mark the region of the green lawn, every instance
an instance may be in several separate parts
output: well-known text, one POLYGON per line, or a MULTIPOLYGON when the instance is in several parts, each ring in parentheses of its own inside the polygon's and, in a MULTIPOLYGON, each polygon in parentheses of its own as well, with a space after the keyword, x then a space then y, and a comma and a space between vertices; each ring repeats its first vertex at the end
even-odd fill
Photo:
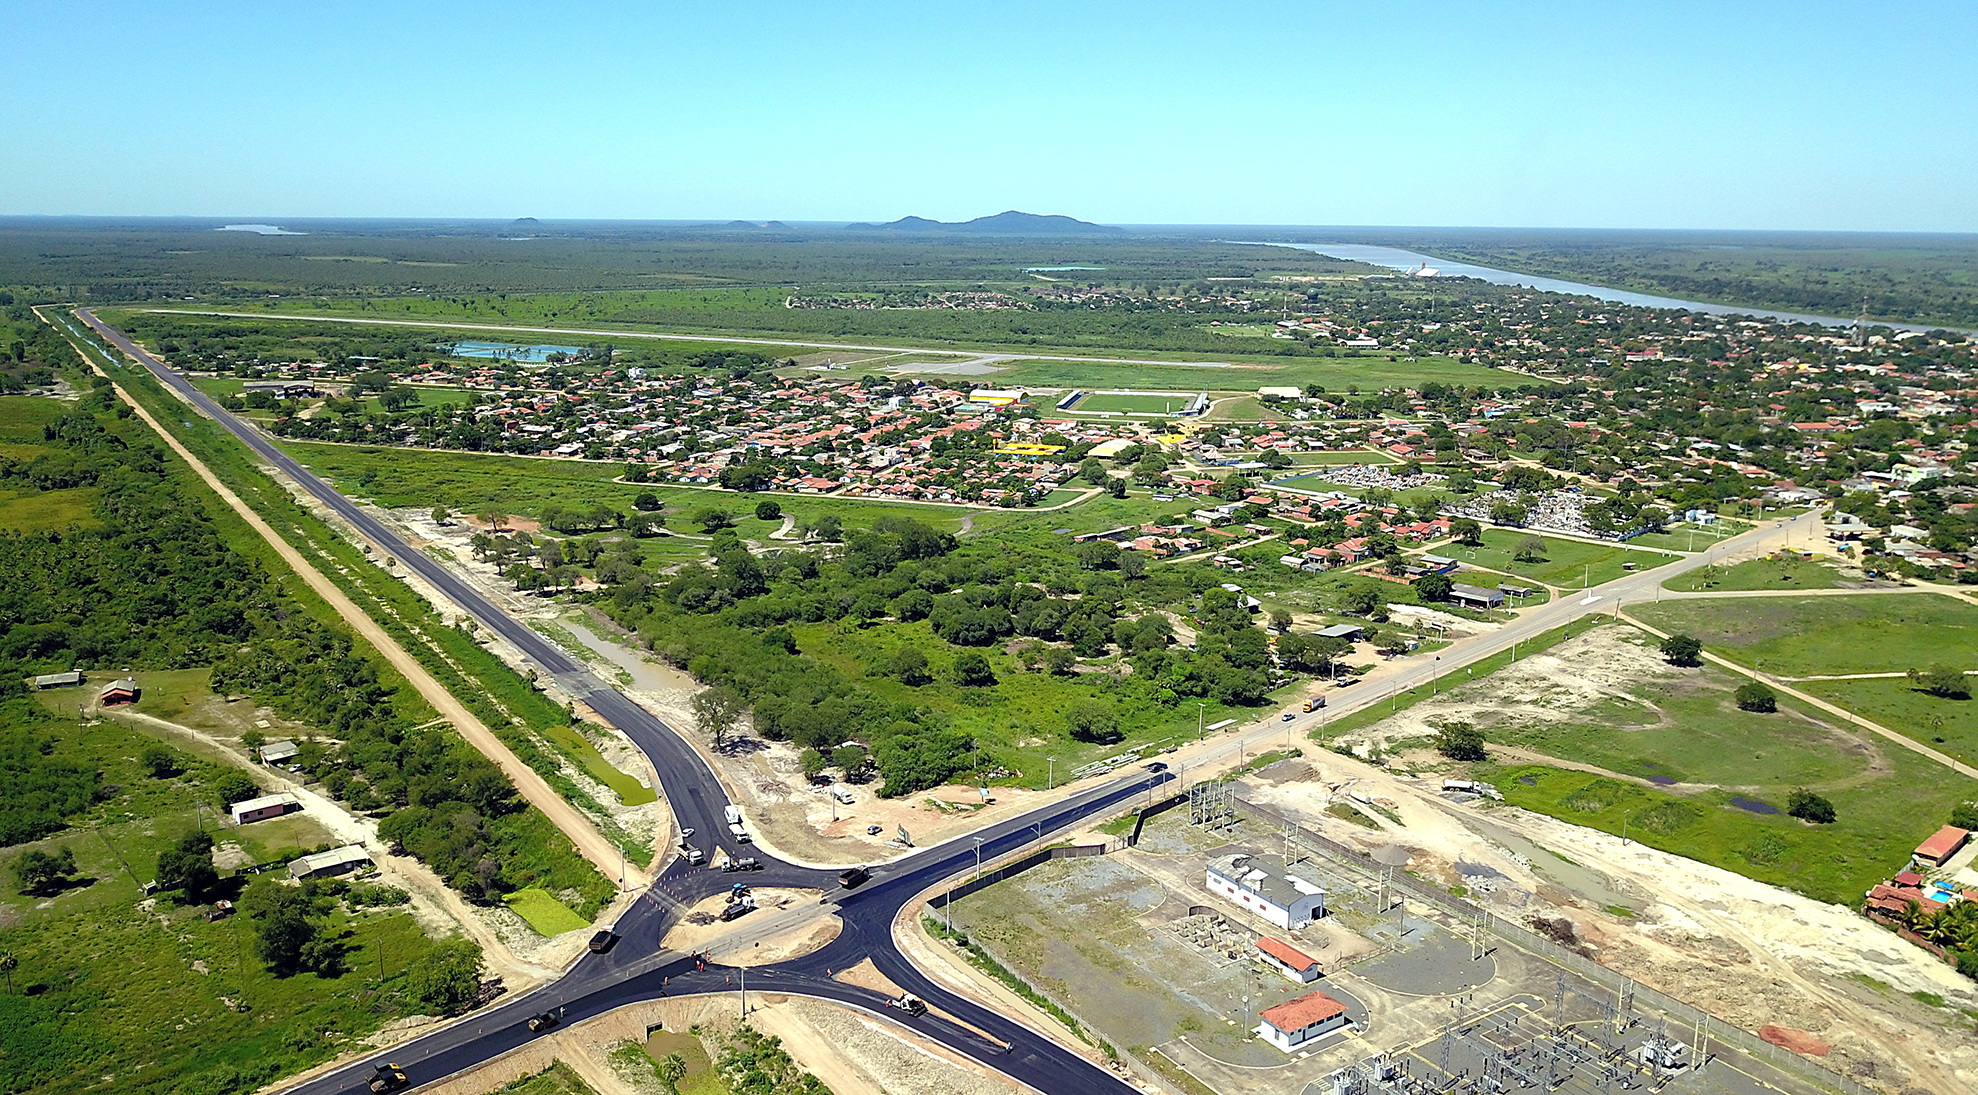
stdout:
POLYGON ((1187 407, 1200 389, 1192 391, 1177 391, 1159 396, 1149 395, 1094 393, 1083 397, 1072 408, 1071 413, 1115 412, 1156 415, 1177 413, 1187 407))
POLYGON ((589 927, 589 921, 573 912, 548 892, 538 887, 530 887, 508 894, 504 899, 509 908, 520 916, 541 936, 550 937, 589 927))
POLYGON ((1919 592, 1899 594, 1745 598, 1669 601, 1631 607, 1639 618, 1663 631, 1693 635, 1712 651, 1738 662, 1788 676, 1903 671, 1940 662, 1970 662, 1978 646, 1978 608, 1942 594, 1919 592))
POLYGON ((1828 562, 1805 560, 1795 554, 1773 558, 1749 560, 1729 567, 1707 566, 1675 576, 1662 583, 1664 589, 1681 592, 1700 591, 1744 592, 1764 590, 1841 588, 1843 584, 1838 567, 1828 562))
POLYGON ((1522 563, 1514 558, 1519 544, 1538 534, 1515 529, 1486 528, 1481 547, 1449 544, 1437 553, 1480 567, 1563 588, 1580 588, 1583 583, 1599 585, 1630 572, 1625 564, 1634 563, 1634 570, 1647 570, 1675 561, 1671 556, 1662 553, 1637 550, 1618 545, 1539 536, 1544 545, 1541 559, 1522 563))

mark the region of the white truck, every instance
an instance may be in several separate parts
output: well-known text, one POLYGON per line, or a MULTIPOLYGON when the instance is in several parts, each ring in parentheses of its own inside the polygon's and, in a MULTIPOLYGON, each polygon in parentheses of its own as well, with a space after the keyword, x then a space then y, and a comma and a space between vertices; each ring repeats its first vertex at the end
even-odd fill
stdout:
POLYGON ((842 785, 835 785, 830 788, 829 794, 840 803, 847 805, 854 804, 856 800, 853 792, 848 788, 842 785))
POLYGON ((750 843, 751 839, 743 825, 742 813, 738 806, 731 804, 725 807, 724 814, 729 830, 736 840, 743 843, 750 843))

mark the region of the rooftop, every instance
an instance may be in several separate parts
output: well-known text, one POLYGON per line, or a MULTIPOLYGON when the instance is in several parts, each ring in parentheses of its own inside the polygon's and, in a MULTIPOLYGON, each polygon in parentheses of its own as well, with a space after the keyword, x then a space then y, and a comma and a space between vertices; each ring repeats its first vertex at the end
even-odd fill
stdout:
POLYGON ((1969 830, 1950 825, 1945 825, 1916 848, 1916 854, 1940 859, 1958 848, 1971 835, 1969 830))
POLYGON ((1302 971, 1318 965, 1318 961, 1310 956, 1286 943, 1271 937, 1266 936, 1257 940, 1258 950, 1295 970, 1302 971))
POLYGON ((1264 1010, 1259 1017, 1282 1032, 1291 1033, 1345 1013, 1345 1005, 1322 991, 1316 991, 1264 1010))
POLYGON ((1279 855, 1250 855, 1238 854, 1217 859, 1211 863, 1210 870, 1236 883, 1244 889, 1281 907, 1288 908, 1302 898, 1327 893, 1318 884, 1293 872, 1279 855))

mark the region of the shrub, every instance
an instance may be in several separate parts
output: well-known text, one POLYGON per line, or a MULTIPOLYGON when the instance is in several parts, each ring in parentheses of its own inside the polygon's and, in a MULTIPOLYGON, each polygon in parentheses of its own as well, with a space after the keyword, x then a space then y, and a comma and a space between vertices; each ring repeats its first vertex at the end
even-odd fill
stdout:
POLYGON ((1681 666, 1694 666, 1700 663, 1702 648, 1700 641, 1688 635, 1673 634, 1661 640, 1660 651, 1669 664, 1681 666))
POLYGON ((1771 713, 1777 711, 1776 696, 1774 691, 1764 684, 1756 681, 1750 681, 1739 687, 1734 694, 1735 703, 1742 711, 1761 713, 1771 713))
POLYGON ((1908 673, 1908 678, 1917 689, 1933 696, 1952 699, 1968 699, 1970 695, 1968 679, 1962 671, 1940 664, 1921 670, 1912 668, 1908 673))
POLYGON ((154 778, 163 779, 177 775, 181 769, 172 750, 162 746, 153 745, 142 750, 138 759, 141 767, 154 778))
POLYGON ((964 651, 956 659, 951 668, 951 678, 955 684, 967 687, 977 687, 996 684, 996 678, 992 669, 984 656, 977 651, 964 651))
POLYGON ((1453 722, 1438 728, 1437 749, 1444 756, 1457 761, 1477 762, 1486 760, 1485 740, 1481 731, 1467 722, 1453 722))
POLYGON ((1787 805, 1787 813, 1796 818, 1816 824, 1830 824, 1836 820, 1835 810, 1831 803, 1823 797, 1804 788, 1796 788, 1789 795, 1787 805))

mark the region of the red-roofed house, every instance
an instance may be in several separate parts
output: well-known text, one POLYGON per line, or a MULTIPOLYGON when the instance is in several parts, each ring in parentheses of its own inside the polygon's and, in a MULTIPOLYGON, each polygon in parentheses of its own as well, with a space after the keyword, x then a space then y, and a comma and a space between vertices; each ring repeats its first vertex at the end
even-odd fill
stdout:
POLYGON ((1287 1053, 1301 1045, 1347 1027, 1350 1023, 1344 1004, 1321 991, 1316 991, 1265 1010, 1260 1014, 1262 1022, 1256 1031, 1260 1036, 1287 1053))
POLYGON ((1940 830, 1917 847, 1912 856, 1917 863, 1933 867, 1941 867, 1970 839, 1971 831, 1945 824, 1940 830))
POLYGON ((1319 961, 1286 943, 1271 937, 1266 936, 1257 940, 1256 944, 1266 964, 1298 983, 1308 983, 1318 978, 1321 972, 1319 961))

